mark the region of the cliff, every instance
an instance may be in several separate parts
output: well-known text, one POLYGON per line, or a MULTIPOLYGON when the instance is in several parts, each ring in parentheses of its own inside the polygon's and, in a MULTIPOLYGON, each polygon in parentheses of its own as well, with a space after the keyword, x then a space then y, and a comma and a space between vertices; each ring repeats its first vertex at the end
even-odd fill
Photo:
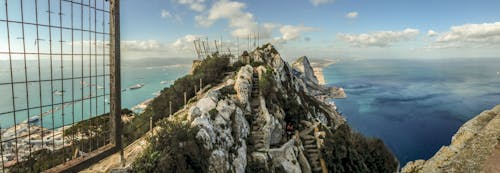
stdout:
MULTIPOLYGON (((176 95, 175 91, 197 83, 200 76, 204 82, 210 80, 203 78, 208 74, 225 74, 221 76, 213 76, 213 80, 190 98, 186 105, 173 105, 180 108, 173 115, 159 119, 157 126, 146 144, 141 141, 141 146, 146 146, 139 157, 130 157, 136 161, 127 168, 132 172, 334 172, 396 172, 398 162, 381 140, 368 138, 352 131, 346 123, 344 118, 335 111, 335 107, 314 96, 325 91, 313 78, 314 74, 307 72, 306 77, 294 73, 293 67, 283 60, 277 50, 270 44, 266 44, 250 52, 245 52, 240 61, 233 64, 225 63, 214 64, 213 62, 229 62, 215 55, 204 60, 189 75, 178 80, 170 88, 163 90, 160 96, 155 99, 146 112, 153 112, 154 117, 168 114, 168 100, 178 98, 170 95, 176 95), (225 69, 224 73, 214 73, 208 66, 225 69)), ((307 59, 302 58, 303 69, 312 69, 307 59)))
POLYGON ((405 167, 401 171, 406 173, 421 172, 493 172, 500 172, 500 104, 492 109, 484 111, 461 126, 453 137, 449 146, 443 146, 433 157, 428 160, 418 160, 407 163, 405 167))

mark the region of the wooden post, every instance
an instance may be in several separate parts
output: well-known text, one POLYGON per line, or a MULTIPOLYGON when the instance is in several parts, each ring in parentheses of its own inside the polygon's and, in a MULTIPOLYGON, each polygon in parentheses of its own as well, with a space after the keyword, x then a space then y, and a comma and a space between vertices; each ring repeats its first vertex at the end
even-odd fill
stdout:
POLYGON ((124 166, 125 162, 122 143, 122 130, 121 107, 121 74, 120 67, 121 69, 120 58, 120 9, 119 0, 111 0, 110 3, 110 102, 110 115, 111 131, 110 136, 111 142, 120 152, 120 157, 122 165, 124 166))
POLYGON ((173 115, 172 114, 172 103, 173 102, 169 101, 169 116, 173 115))
POLYGON ((202 79, 201 77, 199 83, 200 88, 200 92, 202 89, 202 79))
POLYGON ((187 104, 187 96, 185 91, 184 93, 184 110, 186 108, 187 104))
POLYGON ((152 114, 149 118, 150 122, 150 130, 152 133, 153 125, 153 119, 152 114))

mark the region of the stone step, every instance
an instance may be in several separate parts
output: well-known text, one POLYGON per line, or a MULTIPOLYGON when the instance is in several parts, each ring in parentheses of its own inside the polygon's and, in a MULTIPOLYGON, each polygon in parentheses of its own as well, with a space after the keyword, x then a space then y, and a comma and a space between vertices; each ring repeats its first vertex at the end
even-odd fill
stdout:
POLYGON ((319 153, 319 150, 315 149, 306 149, 306 151, 308 154, 313 153, 319 153))
POLYGON ((320 167, 314 167, 312 170, 315 172, 321 172, 322 170, 322 168, 320 167))
POLYGON ((257 144, 253 145, 256 147, 254 148, 263 148, 266 146, 262 143, 257 144))
POLYGON ((311 153, 307 154, 309 158, 315 158, 319 159, 319 153, 311 153))
POLYGON ((317 156, 308 156, 310 161, 313 162, 318 162, 319 164, 319 157, 317 156))
POLYGON ((316 166, 320 166, 321 165, 319 161, 317 160, 311 160, 310 162, 311 166, 316 167, 316 166))
POLYGON ((302 138, 306 140, 315 140, 315 137, 311 135, 304 135, 302 138))
POLYGON ((315 140, 305 140, 304 143, 307 145, 316 143, 315 142, 315 140))
POLYGON ((303 147, 306 149, 317 149, 317 146, 315 145, 307 145, 303 147))

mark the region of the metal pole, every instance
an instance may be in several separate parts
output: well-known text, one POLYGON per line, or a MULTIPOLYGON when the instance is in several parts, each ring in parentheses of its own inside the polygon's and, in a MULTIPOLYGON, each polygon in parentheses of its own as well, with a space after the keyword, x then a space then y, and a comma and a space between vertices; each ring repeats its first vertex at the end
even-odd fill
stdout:
POLYGON ((219 51, 219 46, 218 48, 217 40, 214 40, 214 44, 217 52, 219 51))
POLYGON ((122 143, 122 131, 121 108, 121 86, 120 57, 120 0, 111 0, 110 3, 110 68, 110 112, 111 134, 111 142, 116 148, 120 150, 120 156, 122 165, 124 166, 125 162, 122 143))

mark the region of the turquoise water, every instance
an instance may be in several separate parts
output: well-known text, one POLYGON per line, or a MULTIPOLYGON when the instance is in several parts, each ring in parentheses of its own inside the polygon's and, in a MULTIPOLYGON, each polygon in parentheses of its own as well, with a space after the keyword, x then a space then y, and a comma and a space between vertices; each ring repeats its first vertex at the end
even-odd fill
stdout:
MULTIPOLYGON (((140 83, 145 83, 144 87, 134 90, 128 89, 122 93, 122 108, 131 108, 147 99, 154 97, 157 92, 173 83, 175 79, 188 73, 191 67, 191 60, 187 59, 181 59, 149 58, 151 59, 131 60, 124 60, 122 63, 122 88, 128 88, 133 85, 140 83)), ((67 102, 73 100, 79 100, 90 96, 94 97, 100 95, 109 94, 109 83, 104 81, 110 78, 97 77, 92 79, 92 83, 89 79, 82 79, 87 84, 97 84, 94 86, 83 86, 80 79, 59 81, 49 82, 51 81, 35 82, 30 82, 27 86, 29 92, 26 91, 26 83, 14 84, 15 108, 17 110, 40 106, 40 92, 41 94, 41 105, 49 105, 52 101, 55 103, 67 102), (62 95, 53 94, 54 90, 65 91, 62 95), (26 99, 26 93, 28 94, 29 99, 26 99), (26 101, 29 100, 29 107, 26 101)), ((73 104, 70 103, 63 107, 59 104, 53 107, 35 108, 29 110, 29 117, 40 115, 41 112, 46 112, 59 107, 60 109, 43 117, 43 127, 50 128, 55 128, 70 124, 109 111, 109 104, 105 101, 110 98, 106 96, 83 101, 78 101, 73 104)), ((14 109, 12 102, 12 87, 9 83, 8 85, 0 85, 0 112, 8 112, 14 109)), ((64 60, 62 74, 64 79, 70 77, 73 70, 75 78, 82 75, 81 61, 76 60, 73 68, 70 60, 64 60)), ((25 81, 24 65, 24 61, 20 60, 12 60, 13 80, 20 82, 25 81)), ((28 81, 38 81, 38 62, 35 60, 27 60, 27 71, 28 81)), ((10 82, 10 68, 9 61, 2 59, 0 62, 0 83, 10 82)), ((14 113, 0 115, 0 126, 3 128, 11 127, 14 123, 14 113)), ((41 80, 50 79, 50 61, 47 59, 42 59, 41 68, 41 80)), ((54 79, 61 78, 60 60, 54 57, 52 74, 54 79)), ((19 123, 28 119, 28 111, 19 111, 15 113, 16 122, 19 123)), ((108 73, 107 66, 103 69, 102 63, 98 62, 97 74, 108 73)), ((84 61, 83 75, 88 76, 90 72, 87 61, 84 61)), ((92 75, 95 75, 95 69, 92 69, 92 75)))
POLYGON ((474 59, 448 59, 426 60, 380 60, 376 59, 364 60, 345 60, 324 69, 325 78, 328 84, 344 87, 348 97, 344 99, 338 99, 334 100, 350 125, 356 130, 366 135, 381 138, 395 154, 403 165, 409 161, 419 159, 428 159, 444 145, 449 145, 452 136, 462 124, 482 111, 491 108, 495 105, 500 104, 500 74, 500 58, 478 58, 474 59))

